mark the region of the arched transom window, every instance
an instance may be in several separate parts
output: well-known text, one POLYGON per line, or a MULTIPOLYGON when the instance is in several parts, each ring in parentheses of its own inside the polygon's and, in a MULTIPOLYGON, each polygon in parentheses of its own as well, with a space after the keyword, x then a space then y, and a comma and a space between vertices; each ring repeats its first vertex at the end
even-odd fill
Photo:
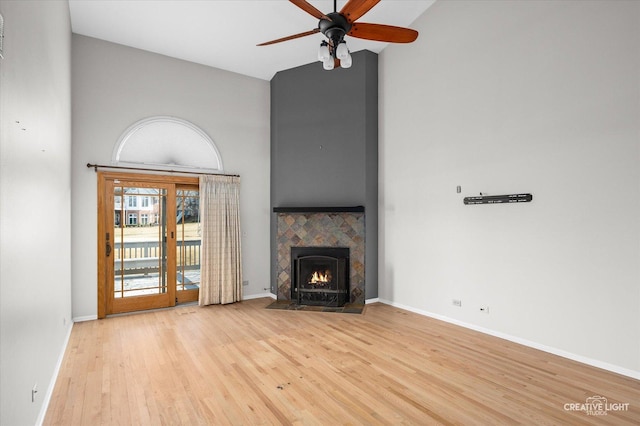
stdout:
POLYGON ((112 165, 165 170, 210 172, 223 172, 223 166, 220 154, 212 139, 201 129, 188 121, 168 116, 157 116, 138 121, 128 128, 119 139, 114 149, 112 160, 112 165))

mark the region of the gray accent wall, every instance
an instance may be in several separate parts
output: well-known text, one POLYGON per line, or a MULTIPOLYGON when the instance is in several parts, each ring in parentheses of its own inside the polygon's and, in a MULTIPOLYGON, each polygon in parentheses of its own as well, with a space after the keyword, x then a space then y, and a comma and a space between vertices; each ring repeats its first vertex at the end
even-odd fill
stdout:
MULTIPOLYGON (((353 66, 349 69, 324 70, 321 63, 317 62, 277 73, 271 81, 271 207, 336 207, 361 205, 365 207, 366 244, 365 253, 365 299, 376 298, 378 294, 377 267, 378 214, 378 55, 369 51, 361 51, 353 54, 353 66)), ((276 257, 275 236, 276 214, 271 212, 271 293, 276 293, 276 257)))

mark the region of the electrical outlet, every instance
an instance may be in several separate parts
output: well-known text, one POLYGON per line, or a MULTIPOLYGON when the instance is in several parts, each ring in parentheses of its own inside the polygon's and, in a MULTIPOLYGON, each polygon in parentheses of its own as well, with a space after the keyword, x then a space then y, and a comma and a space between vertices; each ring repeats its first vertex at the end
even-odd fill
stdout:
POLYGON ((35 383, 32 389, 31 395, 32 397, 32 402, 35 402, 35 398, 38 391, 37 388, 37 383, 35 383))
POLYGON ((461 300, 455 299, 453 299, 452 302, 453 305, 459 307, 463 306, 462 305, 462 304, 461 300))
POLYGON ((482 313, 489 314, 489 306, 484 306, 480 307, 480 310, 482 313))
POLYGON ((247 286, 249 285, 249 281, 247 280, 245 281, 243 281, 242 284, 243 286, 247 286))

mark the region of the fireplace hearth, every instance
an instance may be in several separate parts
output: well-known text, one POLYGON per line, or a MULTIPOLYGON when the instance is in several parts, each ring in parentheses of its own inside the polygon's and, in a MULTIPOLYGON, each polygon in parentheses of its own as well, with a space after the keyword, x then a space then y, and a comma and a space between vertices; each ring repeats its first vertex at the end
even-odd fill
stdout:
POLYGON ((349 297, 349 247, 291 247, 291 270, 293 271, 291 291, 291 300, 295 300, 300 305, 306 305, 340 307, 344 306, 349 297))

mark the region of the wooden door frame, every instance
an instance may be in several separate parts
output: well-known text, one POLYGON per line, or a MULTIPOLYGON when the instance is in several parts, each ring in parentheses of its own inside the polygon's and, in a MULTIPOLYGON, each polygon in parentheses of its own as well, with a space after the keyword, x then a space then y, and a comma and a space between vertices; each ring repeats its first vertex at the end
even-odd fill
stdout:
MULTIPOLYGON (((199 293, 199 289, 190 289, 186 290, 176 291, 176 303, 185 303, 194 302, 198 301, 199 293)), ((177 200, 177 195, 178 191, 183 190, 193 190, 195 185, 185 185, 176 183, 175 187, 176 191, 176 202, 177 200)), ((176 221, 176 249, 179 242, 178 237, 179 234, 178 229, 178 224, 176 221)), ((176 274, 178 271, 178 265, 177 252, 176 255, 176 274)))
MULTIPOLYGON (((110 312, 108 304, 109 298, 107 280, 108 276, 107 271, 106 252, 107 248, 106 234, 110 228, 106 222, 103 212, 108 208, 110 203, 106 196, 107 182, 119 180, 124 181, 133 181, 146 183, 167 184, 171 184, 175 186, 182 185, 199 185, 199 177, 189 176, 149 174, 144 174, 97 171, 97 206, 98 210, 97 219, 97 257, 98 255, 97 264, 97 298, 98 318, 105 318, 110 312)), ((173 228, 175 233, 175 219, 174 217, 173 228)))

